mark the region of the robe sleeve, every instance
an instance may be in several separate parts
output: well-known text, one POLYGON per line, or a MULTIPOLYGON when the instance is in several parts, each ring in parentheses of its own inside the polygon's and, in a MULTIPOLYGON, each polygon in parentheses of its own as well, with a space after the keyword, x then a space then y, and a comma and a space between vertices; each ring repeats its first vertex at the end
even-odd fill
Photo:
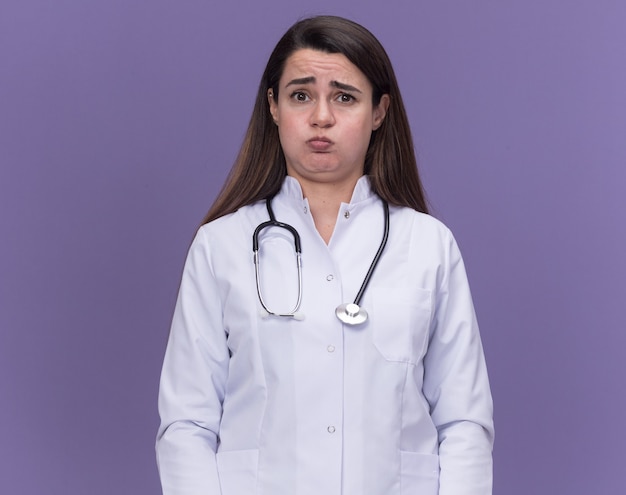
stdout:
POLYGON ((461 254, 451 233, 447 231, 444 237, 444 262, 442 268, 428 350, 425 358, 424 393, 430 405, 431 417, 438 431, 440 464, 440 482, 439 495, 490 495, 492 491, 492 452, 494 435, 492 399, 482 345, 467 278, 461 254))
POLYGON ((156 440, 157 463, 164 495, 220 495, 221 491, 216 463, 219 427, 228 372, 229 354, 222 322, 222 311, 215 278, 211 264, 206 234, 200 229, 189 251, 183 273, 163 365, 158 400, 161 421, 156 440))

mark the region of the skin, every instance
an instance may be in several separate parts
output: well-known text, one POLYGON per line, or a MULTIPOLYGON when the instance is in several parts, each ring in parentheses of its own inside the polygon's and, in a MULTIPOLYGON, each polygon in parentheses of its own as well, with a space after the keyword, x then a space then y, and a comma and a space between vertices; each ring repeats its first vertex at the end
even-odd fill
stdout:
POLYGON ((288 174, 298 180, 307 199, 318 231, 327 244, 332 236, 341 202, 349 202, 356 183, 363 174, 365 158, 372 132, 380 127, 386 115, 389 103, 389 95, 383 95, 379 104, 374 106, 372 102, 372 87, 366 76, 342 54, 331 54, 309 49, 302 49, 293 53, 287 60, 279 85, 279 94, 276 101, 268 90, 268 100, 271 114, 278 128, 282 148, 285 156, 288 174))

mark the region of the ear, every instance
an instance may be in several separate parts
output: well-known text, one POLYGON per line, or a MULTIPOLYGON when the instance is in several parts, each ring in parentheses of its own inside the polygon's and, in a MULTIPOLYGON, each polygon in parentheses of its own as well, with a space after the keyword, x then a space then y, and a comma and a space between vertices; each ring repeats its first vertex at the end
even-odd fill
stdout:
POLYGON ((384 94, 381 98, 378 105, 373 109, 373 130, 377 130, 382 124, 386 116, 390 103, 390 99, 388 94, 384 94))
POLYGON ((278 112, 276 100, 275 101, 273 90, 270 88, 267 93, 268 102, 269 106, 269 110, 275 124, 278 124, 278 112))

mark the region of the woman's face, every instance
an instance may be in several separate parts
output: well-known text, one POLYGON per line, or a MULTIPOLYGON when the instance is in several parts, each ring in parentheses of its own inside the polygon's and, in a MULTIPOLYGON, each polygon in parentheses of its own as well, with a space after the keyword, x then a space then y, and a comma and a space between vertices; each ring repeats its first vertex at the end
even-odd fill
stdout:
POLYGON ((365 158, 372 132, 380 126, 385 116, 389 102, 388 95, 383 95, 377 107, 372 104, 372 86, 365 75, 342 54, 330 54, 310 49, 302 49, 295 52, 287 59, 279 85, 279 95, 276 101, 268 91, 270 111, 278 128, 281 145, 286 159, 287 173, 304 183, 354 184, 363 173, 365 158))

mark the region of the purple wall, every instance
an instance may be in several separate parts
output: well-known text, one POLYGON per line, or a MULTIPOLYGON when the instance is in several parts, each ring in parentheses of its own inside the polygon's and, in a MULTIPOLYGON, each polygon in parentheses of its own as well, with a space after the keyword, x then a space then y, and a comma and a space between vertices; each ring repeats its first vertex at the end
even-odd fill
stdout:
POLYGON ((256 85, 268 54, 282 32, 301 15, 326 12, 349 16, 369 27, 382 40, 394 62, 410 115, 424 178, 436 214, 453 228, 465 254, 483 334, 496 406, 495 493, 505 495, 620 494, 625 488, 626 340, 626 199, 626 3, 620 0, 517 2, 473 1, 445 2, 328 0, 315 3, 287 0, 212 5, 201 1, 129 0, 2 0, 0 7, 0 492, 18 495, 147 495, 159 492, 153 449, 157 423, 156 400, 158 377, 183 259, 193 231, 220 185, 236 153, 250 113, 256 85))

